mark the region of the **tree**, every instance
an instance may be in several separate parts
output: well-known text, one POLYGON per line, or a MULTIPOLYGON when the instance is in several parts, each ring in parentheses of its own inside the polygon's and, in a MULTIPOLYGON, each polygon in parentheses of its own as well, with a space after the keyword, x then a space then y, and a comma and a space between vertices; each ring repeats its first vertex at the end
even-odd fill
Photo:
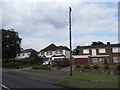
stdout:
POLYGON ((79 47, 81 46, 77 46, 73 51, 73 55, 79 55, 79 47))
POLYGON ((40 63, 44 62, 43 61, 43 58, 39 57, 36 51, 33 50, 30 55, 29 58, 30 60, 31 58, 31 63, 35 64, 40 63))
POLYGON ((0 29, 1 30, 2 30, 2 57, 3 59, 7 58, 5 59, 11 58, 15 58, 17 53, 19 53, 21 50, 21 46, 20 48, 21 40, 23 40, 19 37, 18 32, 15 32, 14 29, 10 29, 6 30, 7 29, 0 29))
POLYGON ((91 45, 104 45, 104 43, 99 41, 97 42, 98 41, 94 41, 94 43, 93 41, 91 45))

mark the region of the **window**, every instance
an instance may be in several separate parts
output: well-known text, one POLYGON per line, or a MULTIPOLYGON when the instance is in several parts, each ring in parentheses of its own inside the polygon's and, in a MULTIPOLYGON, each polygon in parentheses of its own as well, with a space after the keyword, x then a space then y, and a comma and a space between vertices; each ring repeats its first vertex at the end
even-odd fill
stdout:
POLYGON ((104 49, 99 49, 99 53, 105 53, 107 51, 104 49))
POLYGON ((115 52, 120 52, 120 48, 116 47, 117 48, 112 48, 112 51, 115 52))
POLYGON ((94 63, 97 63, 97 58, 92 58, 92 62, 94 63))
POLYGON ((46 55, 52 55, 52 51, 48 51, 47 50, 46 55))
POLYGON ((17 55, 20 56, 20 54, 17 55))
POLYGON ((64 52, 61 50, 56 50, 55 53, 58 54, 62 54, 64 52))
POLYGON ((85 54, 89 54, 89 49, 84 49, 83 52, 85 54))
POLYGON ((116 63, 120 63, 120 57, 113 57, 113 62, 116 63))

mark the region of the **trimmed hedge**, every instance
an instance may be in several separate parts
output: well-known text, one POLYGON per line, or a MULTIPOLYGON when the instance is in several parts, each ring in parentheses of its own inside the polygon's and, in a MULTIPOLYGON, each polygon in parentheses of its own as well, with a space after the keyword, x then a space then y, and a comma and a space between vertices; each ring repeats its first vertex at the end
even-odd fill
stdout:
POLYGON ((81 67, 81 64, 76 64, 76 67, 79 68, 81 67))
POLYGON ((85 69, 90 69, 90 66, 91 65, 87 64, 82 67, 85 69))
POLYGON ((46 66, 36 66, 32 67, 32 69, 36 69, 43 70, 51 70, 50 67, 46 66))
POLYGON ((99 69, 99 67, 96 63, 93 67, 95 69, 99 69))
POLYGON ((109 69, 109 66, 108 65, 104 65, 104 69, 109 69))

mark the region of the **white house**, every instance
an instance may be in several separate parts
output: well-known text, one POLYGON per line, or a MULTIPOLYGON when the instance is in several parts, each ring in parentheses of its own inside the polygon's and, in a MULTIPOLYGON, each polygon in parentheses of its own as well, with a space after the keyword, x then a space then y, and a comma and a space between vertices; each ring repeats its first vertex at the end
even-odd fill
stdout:
POLYGON ((36 51, 33 49, 27 49, 22 51, 16 55, 16 59, 29 58, 29 56, 30 56, 32 51, 36 51))
POLYGON ((40 51, 39 54, 40 57, 43 57, 47 60, 45 61, 47 64, 48 62, 52 61, 57 61, 62 59, 63 58, 69 58, 70 56, 70 51, 68 47, 64 46, 57 46, 54 44, 52 44, 48 46, 40 51), (46 61, 48 61, 47 63, 46 61))

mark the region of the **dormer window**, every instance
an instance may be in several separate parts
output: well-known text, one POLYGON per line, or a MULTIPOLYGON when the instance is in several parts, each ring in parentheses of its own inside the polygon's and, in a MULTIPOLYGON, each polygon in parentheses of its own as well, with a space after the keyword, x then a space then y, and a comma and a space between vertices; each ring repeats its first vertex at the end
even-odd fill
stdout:
POLYGON ((47 50, 46 55, 52 55, 52 51, 48 51, 47 50))
POLYGON ((61 50, 56 50, 55 53, 58 54, 62 54, 64 52, 61 50))

